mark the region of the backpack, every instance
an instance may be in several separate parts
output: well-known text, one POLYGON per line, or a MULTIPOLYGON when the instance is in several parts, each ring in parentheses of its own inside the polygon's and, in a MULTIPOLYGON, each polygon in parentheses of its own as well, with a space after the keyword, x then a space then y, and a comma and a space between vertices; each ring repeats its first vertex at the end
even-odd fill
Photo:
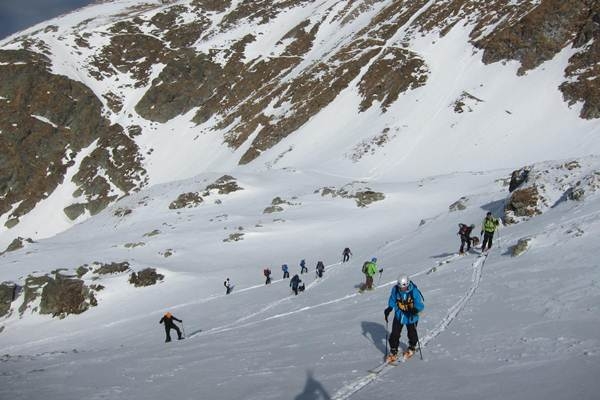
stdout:
POLYGON ((317 269, 324 269, 324 265, 322 261, 319 261, 317 264, 317 269))
POLYGON ((363 264, 362 269, 362 273, 366 273, 367 271, 368 266, 369 262, 370 261, 365 261, 363 264))

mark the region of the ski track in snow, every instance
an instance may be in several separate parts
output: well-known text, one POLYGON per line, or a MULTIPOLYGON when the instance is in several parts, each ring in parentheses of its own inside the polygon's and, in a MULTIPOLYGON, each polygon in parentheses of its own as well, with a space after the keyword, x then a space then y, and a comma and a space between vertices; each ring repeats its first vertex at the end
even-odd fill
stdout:
MULTIPOLYGON (((438 324, 433 330, 429 331, 425 337, 420 339, 420 346, 424 347, 433 339, 443 332, 457 316, 471 298, 479 286, 481 281, 483 268, 488 255, 478 257, 472 264, 473 269, 471 286, 464 296, 455 303, 449 310, 447 314, 438 324)), ((349 398, 369 384, 390 371, 395 367, 384 362, 372 370, 365 376, 359 378, 339 389, 331 400, 344 400, 349 398)), ((457 256, 453 256, 448 259, 454 259, 457 256)), ((406 362, 402 358, 401 363, 406 362)))
MULTIPOLYGON (((190 338, 200 335, 209 335, 249 327, 268 321, 281 318, 333 304, 345 301, 351 298, 361 295, 360 293, 353 293, 345 296, 310 306, 305 306, 298 309, 274 315, 258 320, 242 324, 240 323, 265 312, 284 301, 292 299, 292 297, 287 297, 279 300, 266 306, 257 312, 241 318, 230 324, 214 328, 204 331, 196 330, 195 333, 188 336, 190 338)), ((430 273, 433 269, 449 263, 461 257, 460 255, 455 254, 437 263, 435 267, 427 268, 410 276, 414 277, 430 273)), ((376 286, 376 290, 395 284, 396 280, 395 280, 376 286)), ((327 279, 324 277, 311 283, 307 288, 315 286, 327 279)), ((338 263, 333 266, 343 265, 342 263, 338 263)), ((331 271, 333 267, 328 270, 331 271)), ((260 287, 265 285, 260 285, 260 287)))

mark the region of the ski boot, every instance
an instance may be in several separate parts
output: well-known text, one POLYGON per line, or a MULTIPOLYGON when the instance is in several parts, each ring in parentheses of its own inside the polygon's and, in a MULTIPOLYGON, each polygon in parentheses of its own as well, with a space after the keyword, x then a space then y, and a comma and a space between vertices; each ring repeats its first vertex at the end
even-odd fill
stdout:
POLYGON ((386 359, 386 361, 387 363, 392 364, 396 362, 398 358, 397 351, 397 350, 392 349, 390 353, 388 355, 386 359))
POLYGON ((415 349, 411 347, 410 347, 405 351, 403 353, 403 358, 406 360, 410 359, 414 354, 415 353, 415 349))

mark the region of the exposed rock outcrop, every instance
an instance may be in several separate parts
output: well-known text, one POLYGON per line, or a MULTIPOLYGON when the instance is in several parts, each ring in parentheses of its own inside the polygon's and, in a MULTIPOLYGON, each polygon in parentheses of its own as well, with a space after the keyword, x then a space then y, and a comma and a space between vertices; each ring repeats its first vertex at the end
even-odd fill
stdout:
POLYGON ((532 241, 532 238, 522 238, 518 240, 517 244, 512 247, 511 250, 511 254, 514 258, 522 254, 528 250, 532 241))
MULTIPOLYGON (((8 212, 15 203, 19 204, 11 213, 9 218, 15 219, 28 213, 41 200, 49 196, 64 179, 66 170, 74 165, 77 154, 97 140, 96 148, 83 162, 74 179, 80 190, 74 196, 86 195, 81 203, 93 214, 102 208, 115 197, 110 194, 114 186, 125 192, 144 182, 140 156, 136 145, 124 134, 119 126, 111 124, 102 114, 102 104, 92 91, 79 82, 49 72, 50 61, 46 56, 26 50, 0 50, 0 74, 4 77, 0 81, 0 131, 0 146, 3 150, 0 154, 0 215, 8 212), (105 176, 109 176, 111 183, 107 182, 105 176)), ((69 210, 70 218, 80 214, 80 206, 73 210, 69 210)))
POLYGON ((200 204, 204 201, 200 194, 196 192, 190 192, 184 193, 179 195, 178 198, 169 204, 169 209, 179 209, 187 207, 195 207, 200 204))
POLYGON ((164 280, 164 275, 158 274, 154 268, 147 268, 138 272, 134 272, 130 275, 129 282, 136 287, 141 287, 153 285, 160 281, 164 280))
POLYGON ((364 186, 364 182, 352 182, 339 189, 332 187, 325 187, 316 191, 317 193, 321 192, 321 196, 331 195, 333 197, 340 197, 355 200, 358 207, 365 207, 374 202, 385 200, 385 195, 380 192, 375 192, 368 187, 364 186))

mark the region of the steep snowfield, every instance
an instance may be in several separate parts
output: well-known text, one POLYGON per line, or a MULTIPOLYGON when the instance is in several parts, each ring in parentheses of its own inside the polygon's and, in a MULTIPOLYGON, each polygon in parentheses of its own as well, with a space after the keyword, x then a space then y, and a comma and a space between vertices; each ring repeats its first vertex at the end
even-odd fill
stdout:
MULTIPOLYGON (((259 174, 268 169, 288 167, 357 179, 375 179, 394 182, 412 180, 445 173, 516 168, 524 164, 546 160, 585 156, 600 153, 600 126, 597 121, 579 119, 580 104, 569 107, 558 87, 564 80, 564 70, 574 49, 567 47, 553 59, 522 76, 517 76, 518 62, 482 64, 482 52, 469 44, 470 25, 458 24, 440 39, 437 31, 419 35, 411 22, 435 2, 428 2, 387 41, 381 50, 397 47, 407 48, 423 60, 428 71, 426 85, 403 93, 383 113, 378 102, 363 112, 358 111, 363 96, 359 93, 359 84, 369 65, 330 103, 295 131, 244 168, 236 165, 251 145, 257 131, 235 150, 223 144, 230 127, 214 130, 217 121, 214 117, 199 125, 190 122, 197 109, 163 123, 149 122, 137 114, 134 108, 150 85, 135 86, 130 73, 116 73, 98 80, 91 73, 91 62, 110 41, 112 24, 142 15, 151 16, 178 3, 150 1, 142 8, 137 0, 120 0, 92 5, 38 25, 0 42, 3 49, 15 49, 21 46, 15 39, 20 35, 33 34, 48 47, 54 73, 65 75, 90 87, 105 106, 107 93, 117 94, 124 102, 119 112, 104 110, 111 121, 125 125, 140 125, 143 133, 135 139, 144 158, 150 186, 190 178, 199 174, 217 171, 235 175, 237 171, 259 174), (76 37, 86 37, 89 46, 78 46, 76 37), (464 102, 463 112, 454 111, 458 101, 464 102), (386 136, 385 144, 375 146, 384 131, 386 136)), ((245 49, 246 62, 265 60, 278 56, 288 39, 281 39, 289 30, 307 18, 312 23, 322 21, 312 46, 301 63, 282 79, 288 82, 321 62, 327 62, 383 9, 393 3, 389 0, 365 6, 356 18, 345 24, 333 17, 345 3, 330 1, 294 4, 293 12, 285 11, 265 23, 244 21, 223 31, 218 27, 225 15, 242 3, 233 1, 225 11, 204 13, 210 22, 209 34, 194 44, 196 51, 208 53, 210 49, 225 49, 249 33, 256 39, 245 49)), ((43 212, 49 218, 63 220, 47 229, 36 229, 38 215, 23 216, 16 228, 0 230, 0 248, 4 248, 16 237, 46 238, 73 224, 60 211, 74 201, 64 190, 65 196, 55 195, 54 211, 43 212)), ((282 106, 263 110, 266 115, 284 116, 289 111, 284 101, 282 106)), ((165 65, 156 62, 147 82, 157 77, 165 65)), ((143 33, 152 36, 151 27, 139 26, 143 33)), ((184 15, 183 21, 189 20, 193 15, 184 15)), ((71 168, 76 172, 78 163, 71 168)))
POLYGON ((244 190, 221 196, 212 194, 196 209, 169 210, 167 206, 179 193, 200 188, 218 176, 212 175, 161 185, 123 199, 113 207, 59 235, 1 257, 0 280, 48 267, 75 268, 84 263, 128 260, 134 269, 152 265, 165 275, 165 281, 153 287, 132 289, 125 273, 97 281, 108 288, 98 294, 99 305, 82 314, 60 320, 27 312, 20 319, 16 312, 4 322, 0 351, 0 397, 13 399, 58 398, 156 399, 172 396, 184 399, 360 399, 387 398, 400 392, 403 396, 424 398, 489 399, 597 398, 600 348, 599 273, 594 257, 600 225, 600 198, 592 193, 584 202, 564 202, 531 220, 500 230, 495 247, 486 259, 473 254, 457 257, 457 222, 478 223, 487 210, 499 211, 507 192, 501 181, 509 171, 438 176, 411 183, 388 182, 370 183, 371 188, 386 193, 386 199, 361 210, 349 199, 323 197, 312 192, 325 184, 339 187, 348 182, 335 177, 289 169, 235 176, 244 190), (386 326, 382 316, 391 287, 399 273, 409 273, 425 295, 426 310, 418 327, 424 355, 376 376, 367 371, 379 365, 385 353, 386 326), (384 271, 375 291, 358 294, 362 261, 376 255, 384 271), (287 263, 296 274, 300 258, 306 258, 310 273, 302 277, 308 289, 297 297, 291 295, 287 280, 281 281, 280 264, 287 263), (165 344, 160 317, 168 309, 184 321, 187 340, 165 344), (525 236, 534 238, 530 250, 518 258, 510 257, 508 248, 525 236), (276 195, 296 203, 279 213, 261 214, 276 195), (448 205, 464 195, 469 197, 467 210, 448 213, 448 205), (274 283, 265 287, 260 271, 267 265, 274 271, 274 283), (221 242, 241 225, 245 235, 240 242, 221 242), (314 264, 322 259, 327 266, 323 279, 314 279, 314 264), (349 263, 340 264, 340 252, 349 245, 355 254, 349 263), (222 282, 228 276, 236 286, 232 294, 225 297, 222 282), (130 207, 134 212, 122 218, 112 215, 117 207, 130 207), (147 245, 126 250, 123 243, 140 241, 147 245), (165 259, 159 252, 171 247, 175 255, 165 259), (156 228, 162 232, 149 238, 142 235, 156 228))

